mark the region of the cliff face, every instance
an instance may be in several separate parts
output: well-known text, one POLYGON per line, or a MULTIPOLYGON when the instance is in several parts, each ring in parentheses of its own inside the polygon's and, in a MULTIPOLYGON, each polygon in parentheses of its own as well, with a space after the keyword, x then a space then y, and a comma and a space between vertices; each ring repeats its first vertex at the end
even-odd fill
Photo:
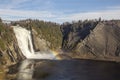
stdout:
POLYGON ((66 51, 70 51, 74 49, 78 43, 82 41, 83 39, 84 41, 84 38, 90 34, 90 31, 94 29, 98 22, 96 21, 83 21, 85 22, 78 21, 80 22, 72 23, 73 24, 68 23, 64 24, 61 26, 61 30, 63 34, 63 35, 62 49, 64 49, 66 51))
POLYGON ((19 48, 16 37, 15 36, 14 32, 12 28, 12 27, 7 26, 1 23, 0 24, 0 66, 8 66, 12 64, 14 64, 25 58, 22 53, 20 49, 19 48))
POLYGON ((85 56, 90 55, 96 57, 108 58, 119 57, 120 55, 120 43, 119 45, 120 39, 120 22, 114 21, 110 21, 106 22, 100 22, 90 34, 90 35, 87 36, 85 40, 84 40, 80 43, 77 45, 76 50, 76 51, 79 55, 80 56, 85 56))
POLYGON ((46 41, 48 40, 43 39, 41 34, 37 34, 39 33, 34 29, 32 29, 32 36, 34 49, 36 51, 48 51, 50 46, 50 42, 46 41))
POLYGON ((49 22, 35 21, 31 21, 31 24, 30 25, 32 29, 33 39, 34 44, 35 48, 39 49, 38 50, 42 51, 51 50, 49 49, 55 50, 61 48, 62 40, 62 33, 61 33, 59 24, 49 22))
MULTIPOLYGON (((72 57, 79 58, 92 58, 105 59, 114 60, 118 60, 120 56, 120 43, 119 45, 120 39, 120 21, 116 21, 112 20, 114 21, 109 21, 93 22, 95 23, 91 22, 95 25, 91 25, 83 26, 83 28, 81 29, 76 29, 76 26, 74 26, 73 25, 75 25, 73 22, 73 24, 69 25, 69 29, 65 29, 66 27, 66 26, 61 29, 63 29, 63 33, 65 36, 65 38, 63 38, 63 49, 67 49, 68 48, 70 53, 72 50, 72 53, 68 54, 72 56, 72 57), (72 27, 73 28, 75 27, 75 30, 79 30, 77 31, 71 31, 74 29, 72 29, 71 29, 71 25, 72 25, 72 27), (68 33, 66 35, 65 31, 68 33), (69 30, 70 31, 67 31, 65 30, 69 30), (70 47, 71 46, 73 47, 70 47)), ((85 23, 83 23, 81 24, 85 25, 85 23)), ((78 23, 80 22, 76 23, 79 25, 78 23)), ((88 25, 88 22, 87 23, 88 25)))

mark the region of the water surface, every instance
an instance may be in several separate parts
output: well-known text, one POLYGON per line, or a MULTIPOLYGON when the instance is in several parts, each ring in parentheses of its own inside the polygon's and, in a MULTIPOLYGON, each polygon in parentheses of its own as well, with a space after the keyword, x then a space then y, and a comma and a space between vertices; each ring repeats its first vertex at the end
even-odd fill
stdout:
POLYGON ((76 59, 78 60, 28 60, 23 62, 28 62, 27 65, 23 66, 25 67, 20 69, 23 69, 19 71, 19 74, 24 73, 24 75, 22 78, 20 74, 18 77, 19 77, 19 80, 27 80, 26 76, 30 78, 27 79, 35 80, 120 80, 120 63, 114 62, 103 61, 87 60, 80 60, 76 59), (26 72, 27 71, 29 72, 26 72), (28 75, 30 76, 27 76, 28 75))

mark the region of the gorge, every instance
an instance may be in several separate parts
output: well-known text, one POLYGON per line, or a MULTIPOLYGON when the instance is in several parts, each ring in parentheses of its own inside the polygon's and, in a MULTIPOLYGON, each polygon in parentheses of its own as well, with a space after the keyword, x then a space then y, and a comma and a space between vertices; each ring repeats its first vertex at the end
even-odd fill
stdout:
MULTIPOLYGON (((81 74, 82 80, 87 80, 89 79, 85 79, 87 72, 82 76, 81 69, 88 65, 91 67, 89 68, 94 68, 93 72, 97 73, 95 79, 91 76, 95 74, 93 74, 88 77, 92 79, 93 80, 97 80, 101 79, 104 80, 108 79, 111 80, 115 79, 116 80, 120 79, 119 75, 119 71, 120 51, 120 20, 98 21, 100 20, 88 20, 69 23, 67 22, 60 25, 60 24, 35 20, 27 19, 29 20, 13 21, 11 24, 7 25, 0 22, 0 61, 1 71, 0 69, 2 75, 7 72, 8 74, 6 79, 11 80, 9 79, 17 80, 15 79, 21 80, 32 79, 36 80, 42 78, 40 77, 45 78, 41 80, 69 80, 73 79, 77 80, 81 79, 76 77, 80 76, 77 74, 77 69, 75 69, 75 73, 72 69, 77 67, 73 64, 78 64, 78 73, 80 73, 81 74), (98 64, 104 64, 103 66, 109 71, 109 70, 114 69, 108 73, 112 74, 108 74, 107 74, 102 67, 102 65, 99 68, 98 64), (75 75, 73 76, 69 77, 63 76, 67 74, 71 75, 75 75), (70 74, 69 71, 66 69, 70 69, 70 74), (113 74, 116 74, 116 76, 112 75, 113 74), (79 76, 73 77, 76 75, 78 75, 79 76), (103 76, 105 77, 101 78, 99 78, 103 76), (111 61, 115 61, 116 62, 111 62, 111 61), (111 76, 112 77, 108 77, 106 76, 111 76), (1 70, 4 69, 4 71, 1 70), (48 72, 45 71, 48 70, 48 72), (12 68, 10 67, 13 66, 12 68), (97 66, 96 68, 94 67, 97 66), (15 75, 10 75, 13 74, 15 75)), ((92 72, 91 71, 87 66, 88 73, 92 72)), ((83 74, 85 70, 86 71, 84 68, 83 74)))

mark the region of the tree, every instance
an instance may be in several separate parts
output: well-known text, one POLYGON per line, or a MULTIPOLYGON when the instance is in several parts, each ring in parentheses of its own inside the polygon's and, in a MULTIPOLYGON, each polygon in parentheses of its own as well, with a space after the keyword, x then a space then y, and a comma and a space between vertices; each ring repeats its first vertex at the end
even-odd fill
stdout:
POLYGON ((0 17, 0 22, 2 22, 2 19, 0 17))

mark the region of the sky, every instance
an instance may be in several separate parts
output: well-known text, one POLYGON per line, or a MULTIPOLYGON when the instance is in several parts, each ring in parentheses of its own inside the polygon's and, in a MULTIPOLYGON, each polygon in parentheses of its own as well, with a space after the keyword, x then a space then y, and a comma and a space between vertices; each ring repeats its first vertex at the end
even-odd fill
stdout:
POLYGON ((32 19, 37 19, 47 21, 51 21, 60 23, 68 21, 68 22, 73 21, 89 19, 98 19, 100 16, 103 19, 107 20, 114 19, 120 19, 120 0, 0 0, 0 17, 4 20, 18 20, 31 18, 32 19))

